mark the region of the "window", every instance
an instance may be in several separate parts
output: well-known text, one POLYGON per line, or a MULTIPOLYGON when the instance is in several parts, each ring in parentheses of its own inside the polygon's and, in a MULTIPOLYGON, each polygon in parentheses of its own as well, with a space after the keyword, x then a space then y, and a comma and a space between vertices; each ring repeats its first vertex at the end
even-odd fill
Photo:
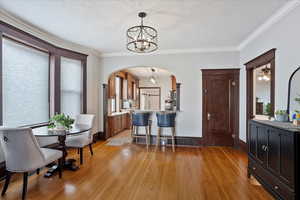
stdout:
POLYGON ((3 39, 3 80, 2 84, 3 94, 3 114, 3 125, 12 127, 17 126, 41 123, 49 121, 49 96, 48 91, 49 83, 49 54, 21 44, 8 39, 3 39))
POLYGON ((2 50, 0 54, 0 61, 2 61, 2 65, 0 65, 0 85, 1 89, 0 96, 0 125, 12 127, 16 127, 28 125, 34 125, 47 122, 54 113, 63 112, 72 116, 86 112, 86 89, 87 73, 86 69, 87 63, 87 55, 77 52, 59 47, 23 31, 4 22, 0 23, 0 46, 2 50))
POLYGON ((116 76, 115 79, 115 86, 116 92, 115 90, 116 94, 116 106, 115 104, 116 108, 116 111, 119 112, 120 110, 120 105, 121 91, 120 93, 121 89, 121 78, 116 76))
POLYGON ((82 112, 82 64, 80 60, 76 60, 63 57, 61 57, 61 113, 64 113, 74 118, 74 117, 82 112))

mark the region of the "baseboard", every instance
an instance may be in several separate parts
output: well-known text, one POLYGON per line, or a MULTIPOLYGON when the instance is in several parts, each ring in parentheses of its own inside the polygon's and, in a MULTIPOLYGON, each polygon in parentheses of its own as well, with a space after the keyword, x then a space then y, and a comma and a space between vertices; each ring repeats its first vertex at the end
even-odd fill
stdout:
POLYGON ((100 131, 94 134, 94 139, 93 137, 94 141, 101 140, 106 140, 105 137, 105 135, 103 131, 100 131))
POLYGON ((245 141, 239 140, 239 146, 238 144, 239 150, 240 148, 243 152, 247 153, 248 151, 248 147, 247 143, 243 142, 245 141))
MULTIPOLYGON (((175 138, 175 142, 176 146, 202 146, 202 138, 196 137, 190 137, 176 136, 175 138)), ((146 144, 146 139, 143 137, 138 137, 137 139, 136 137, 136 142, 139 144, 146 144)), ((156 136, 150 136, 150 143, 151 145, 155 145, 156 143, 156 136)), ((171 137, 167 139, 167 144, 165 145, 171 145, 172 143, 171 137)), ((135 139, 134 140, 135 142, 135 139)))

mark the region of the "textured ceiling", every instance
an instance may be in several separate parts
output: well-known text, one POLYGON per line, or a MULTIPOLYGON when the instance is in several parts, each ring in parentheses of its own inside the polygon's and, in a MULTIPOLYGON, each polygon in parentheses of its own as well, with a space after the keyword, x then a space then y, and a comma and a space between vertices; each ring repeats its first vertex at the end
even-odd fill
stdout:
POLYGON ((145 20, 145 24, 155 27, 158 31, 159 37, 159 50, 166 50, 175 49, 220 48, 236 47, 251 33, 262 24, 275 12, 288 2, 287 0, 186 0, 87 0, 1 0, 0 5, 1 9, 42 30, 72 42, 96 49, 103 53, 126 52, 126 39, 125 34, 127 29, 132 26, 140 24, 137 15, 138 11, 146 11, 148 15, 145 20))

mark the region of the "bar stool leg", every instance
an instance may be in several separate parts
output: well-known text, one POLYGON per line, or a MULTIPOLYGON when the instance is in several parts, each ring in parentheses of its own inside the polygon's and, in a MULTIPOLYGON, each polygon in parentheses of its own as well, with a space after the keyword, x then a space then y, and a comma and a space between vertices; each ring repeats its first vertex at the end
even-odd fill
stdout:
POLYGON ((158 127, 158 131, 156 140, 156 144, 157 146, 160 145, 160 139, 161 129, 162 128, 158 127))
POLYGON ((146 138, 146 143, 148 149, 149 144, 148 131, 148 127, 146 125, 145 128, 146 134, 145 132, 146 136, 145 134, 146 138))
POLYGON ((135 126, 135 134, 134 132, 135 136, 135 141, 137 144, 137 140, 138 136, 137 138, 138 134, 138 131, 139 127, 137 126, 135 126))
POLYGON ((175 151, 175 127, 172 127, 172 147, 174 153, 175 151))
POLYGON ((131 134, 132 140, 133 142, 134 136, 134 128, 136 127, 132 126, 131 130, 131 134))

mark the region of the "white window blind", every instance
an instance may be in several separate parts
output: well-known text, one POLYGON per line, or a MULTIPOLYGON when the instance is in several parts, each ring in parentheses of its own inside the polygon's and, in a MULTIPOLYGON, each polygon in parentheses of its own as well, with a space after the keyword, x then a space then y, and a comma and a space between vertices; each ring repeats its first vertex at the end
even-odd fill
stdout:
POLYGON ((81 113, 82 107, 82 66, 81 61, 62 57, 61 60, 61 113, 64 113, 74 118, 77 115, 81 113))
POLYGON ((49 104, 48 91, 49 83, 49 54, 42 52, 7 39, 3 39, 3 83, 2 87, 3 91, 3 125, 11 127, 41 123, 49 121, 49 104))

